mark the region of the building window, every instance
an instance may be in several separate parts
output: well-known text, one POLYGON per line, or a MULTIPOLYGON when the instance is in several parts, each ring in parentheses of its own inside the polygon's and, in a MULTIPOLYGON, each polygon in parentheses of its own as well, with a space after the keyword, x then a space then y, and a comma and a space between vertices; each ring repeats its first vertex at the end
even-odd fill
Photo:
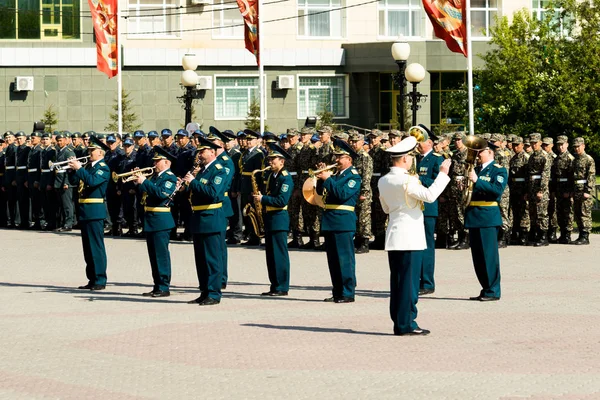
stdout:
POLYGON ((249 77, 217 77, 215 88, 215 119, 221 119, 242 120, 246 118, 252 101, 259 101, 259 77, 247 76, 249 77))
POLYGON ((422 23, 421 0, 380 0, 378 3, 379 27, 379 36, 386 37, 396 37, 402 35, 406 37, 422 37, 422 23))
POLYGON ((304 37, 329 37, 338 38, 343 36, 343 26, 342 10, 338 10, 342 5, 342 0, 298 0, 298 35, 304 37))
POLYGON ((220 27, 220 29, 215 29, 213 32, 213 37, 218 38, 226 38, 239 39, 244 37, 244 22, 239 9, 236 3, 226 0, 218 0, 214 3, 216 9, 212 11, 213 17, 213 27, 220 27))
POLYGON ((313 116, 324 111, 329 111, 333 113, 335 118, 347 118, 346 91, 346 76, 329 76, 323 77, 305 76, 299 77, 298 92, 298 118, 302 119, 308 116, 313 116))
POLYGON ((43 40, 57 40, 80 39, 81 29, 81 0, 0 0, 0 39, 43 40))
POLYGON ((445 105, 450 92, 463 90, 466 83, 466 72, 430 72, 430 99, 431 123, 432 127, 439 128, 441 127, 444 131, 455 130, 465 124, 461 116, 453 115, 448 111, 445 105))
MULTIPOLYGON (((568 27, 572 17, 569 15, 563 15, 564 8, 555 8, 551 19, 551 23, 559 29, 559 33, 561 37, 569 37, 569 30, 565 28, 565 24, 568 27)), ((548 8, 552 2, 549 0, 532 0, 532 16, 539 21, 543 21, 546 17, 548 12, 549 12, 548 8)))
POLYGON ((181 16, 178 10, 180 4, 179 0, 128 0, 127 34, 130 38, 163 37, 180 37, 180 20, 181 16))
POLYGON ((498 14, 497 0, 471 0, 471 15, 472 31, 473 37, 490 37, 490 28, 495 24, 495 20, 498 14))
POLYGON ((535 18, 539 20, 543 20, 545 18, 545 14, 547 10, 548 5, 550 4, 550 0, 532 0, 532 14, 535 18))

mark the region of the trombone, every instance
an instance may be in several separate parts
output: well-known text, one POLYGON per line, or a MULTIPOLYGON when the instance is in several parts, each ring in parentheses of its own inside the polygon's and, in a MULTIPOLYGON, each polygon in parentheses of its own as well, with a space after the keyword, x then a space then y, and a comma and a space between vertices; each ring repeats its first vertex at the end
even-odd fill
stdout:
POLYGON ((88 163, 89 159, 89 156, 82 156, 84 157, 76 158, 72 158, 65 161, 55 162, 49 161, 48 163, 49 169, 58 172, 64 172, 72 168, 68 165, 71 161, 75 160, 78 161, 84 166, 88 163))
POLYGON ((148 177, 154 174, 155 170, 155 167, 147 167, 145 168, 133 170, 129 172, 118 174, 115 172, 112 173, 112 178, 113 182, 117 183, 120 178, 122 183, 129 182, 135 180, 139 176, 143 176, 148 177))

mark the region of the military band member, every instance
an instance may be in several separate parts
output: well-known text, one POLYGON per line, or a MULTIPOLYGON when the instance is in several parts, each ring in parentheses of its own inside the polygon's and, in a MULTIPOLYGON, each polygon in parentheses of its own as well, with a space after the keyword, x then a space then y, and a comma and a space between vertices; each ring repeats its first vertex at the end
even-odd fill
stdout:
MULTIPOLYGON (((324 170, 317 175, 317 193, 324 196, 325 207, 323 214, 321 229, 324 234, 328 265, 333 286, 332 297, 325 299, 326 302, 347 303, 355 301, 356 274, 355 269, 355 256, 353 239, 356 228, 356 219, 355 206, 358 200, 360 190, 361 180, 357 170, 351 166, 354 159, 358 156, 346 141, 335 140, 333 153, 337 166, 337 171, 334 175, 331 170, 324 170)), ((326 163, 320 163, 318 168, 324 168, 326 163)))
POLYGON ((513 230, 511 236, 511 244, 523 245, 527 244, 530 227, 529 208, 527 198, 529 178, 529 155, 524 149, 524 143, 523 138, 517 136, 513 138, 512 147, 515 154, 510 161, 509 173, 510 199, 511 207, 513 218, 513 230))
POLYGON ((548 212, 549 192, 549 188, 551 168, 551 163, 546 154, 541 147, 541 134, 537 133, 531 133, 528 138, 533 150, 528 162, 530 179, 529 184, 528 203, 529 201, 529 213, 531 224, 531 229, 530 236, 532 237, 534 246, 545 246, 549 245, 547 233, 549 226, 548 212))
POLYGON ((263 296, 288 296, 289 287, 290 265, 287 243, 287 235, 289 230, 290 220, 287 210, 294 186, 292 178, 284 167, 284 162, 292 157, 288 153, 275 143, 269 143, 270 150, 267 156, 267 160, 271 168, 267 177, 266 194, 253 195, 255 200, 260 202, 263 207, 263 218, 265 230, 265 249, 268 274, 270 285, 269 291, 261 294, 263 296))
POLYGON ((578 137, 573 140, 573 149, 575 153, 575 158, 573 161, 573 184, 574 189, 573 194, 574 218, 579 231, 579 238, 570 244, 583 245, 589 245, 589 236, 592 226, 592 213, 593 201, 592 192, 595 188, 595 163, 593 158, 585 152, 585 138, 578 137))
POLYGON ((568 140, 567 136, 559 135, 556 141, 558 153, 554 161, 551 174, 553 178, 554 184, 556 203, 556 217, 558 226, 560 229, 560 236, 557 243, 564 244, 569 244, 571 241, 571 234, 573 226, 573 200, 572 196, 573 190, 573 165, 574 157, 568 150, 568 140))
POLYGON ((169 208, 166 204, 177 185, 177 178, 170 169, 171 165, 176 161, 175 157, 159 146, 155 146, 153 157, 155 172, 149 179, 140 174, 135 181, 142 193, 145 211, 144 230, 146 238, 147 248, 150 261, 153 281, 153 290, 143 294, 143 296, 156 297, 170 297, 171 263, 169 245, 170 233, 175 224, 169 208))
POLYGON ((303 217, 301 210, 303 199, 301 191, 302 181, 300 182, 301 170, 297 169, 296 159, 305 144, 299 140, 299 133, 297 129, 293 128, 287 130, 287 135, 290 147, 287 151, 291 157, 285 160, 285 167, 292 179, 293 183, 293 191, 288 209, 290 221, 290 228, 292 235, 292 239, 288 244, 288 248, 298 248, 303 245, 302 231, 304 230, 303 217))
MULTIPOLYGON (((247 204, 252 203, 252 171, 263 169, 264 158, 264 154, 258 145, 259 134, 249 129, 244 129, 245 139, 247 148, 240 159, 241 185, 241 209, 243 210, 247 204)), ((254 231, 250 219, 246 216, 244 225, 249 239, 244 245, 257 246, 260 244, 260 240, 254 231)), ((257 177, 257 182, 260 182, 259 177, 257 177)))
POLYGON ((358 201, 356 206, 357 224, 355 239, 356 254, 369 253, 369 242, 372 235, 371 228, 371 204, 372 200, 371 181, 371 177, 373 173, 373 160, 363 148, 364 140, 362 135, 355 130, 351 130, 349 134, 349 143, 358 156, 354 161, 353 164, 361 177, 361 184, 358 201))
POLYGON ((416 322, 419 284, 423 250, 427 247, 425 236, 425 226, 423 221, 422 202, 432 202, 439 196, 449 182, 448 173, 451 161, 446 159, 440 166, 440 172, 428 189, 420 184, 418 177, 409 174, 413 161, 417 140, 413 137, 409 137, 387 150, 391 154, 392 160, 391 172, 379 180, 380 201, 385 212, 389 214, 390 218, 386 234, 385 249, 388 253, 390 272, 390 313, 394 326, 394 335, 428 335, 430 331, 419 327, 416 322))
MULTIPOLYGON (((63 171, 55 170, 54 189, 56 193, 57 197, 58 212, 60 217, 56 231, 61 232, 66 232, 71 231, 74 223, 74 208, 72 198, 73 186, 73 181, 76 177, 70 177, 71 173, 63 169, 63 171)), ((58 147, 56 151, 56 162, 61 162, 66 161, 71 158, 75 158, 75 154, 68 144, 68 136, 64 133, 60 133, 56 135, 56 142, 58 147)))
MULTIPOLYGON (((435 264, 435 240, 434 235, 437 217, 438 217, 438 204, 437 200, 430 203, 425 203, 423 211, 427 246, 423 253, 423 259, 419 294, 422 295, 430 294, 435 292, 435 282, 434 278, 435 264)), ((443 158, 440 154, 433 152, 433 141, 436 137, 432 132, 423 125, 410 128, 409 133, 412 136, 421 134, 423 139, 418 145, 418 149, 421 154, 417 159, 417 169, 420 180, 424 187, 429 187, 435 180, 438 174, 443 158)))
POLYGON ((68 164, 80 180, 78 205, 80 209, 80 225, 84 257, 86 264, 86 276, 88 280, 87 284, 78 289, 99 290, 105 289, 107 278, 106 272, 107 268, 107 260, 104 242, 104 235, 103 224, 106 217, 106 209, 104 203, 104 199, 110 177, 110 171, 108 166, 104 161, 105 154, 109 147, 93 136, 88 147, 89 160, 84 168, 81 163, 73 158, 68 164))
POLYGON ((508 173, 506 169, 494 162, 494 151, 496 147, 493 143, 488 143, 488 147, 478 153, 479 166, 470 171, 469 179, 474 182, 471 200, 465 212, 465 227, 469 229, 471 252, 475 271, 482 289, 479 295, 470 298, 471 300, 486 301, 492 301, 499 300, 501 296, 500 277, 500 264, 497 235, 502 222, 499 206, 500 201, 508 179, 508 173))
POLYGON ((227 178, 225 169, 216 159, 216 150, 219 146, 199 136, 198 153, 202 163, 202 167, 195 178, 189 171, 182 180, 188 185, 191 194, 192 214, 190 227, 193 238, 195 261, 201 296, 187 303, 206 306, 219 304, 221 299, 222 275, 223 270, 222 243, 227 221, 224 214, 222 206, 226 189, 225 185, 227 178))
MULTIPOLYGON (((192 144, 190 140, 190 134, 184 129, 179 129, 176 134, 176 152, 171 145, 169 152, 177 157, 177 161, 174 167, 174 173, 179 177, 183 177, 192 168, 195 159, 196 149, 192 144)), ((176 196, 172 207, 172 211, 175 222, 183 224, 184 230, 183 234, 177 236, 176 229, 172 232, 172 237, 177 240, 192 241, 189 225, 189 221, 191 216, 191 207, 187 196, 184 192, 180 192, 176 196)))
POLYGON ((387 215, 383 210, 380 202, 378 198, 379 196, 378 182, 380 178, 389 172, 390 159, 389 155, 386 151, 385 145, 381 142, 383 134, 379 129, 374 129, 367 135, 370 141, 371 149, 369 153, 373 161, 373 172, 371 180, 372 197, 373 197, 371 213, 372 217, 372 232, 374 236, 374 242, 371 242, 370 249, 380 250, 384 249, 387 220, 387 215))

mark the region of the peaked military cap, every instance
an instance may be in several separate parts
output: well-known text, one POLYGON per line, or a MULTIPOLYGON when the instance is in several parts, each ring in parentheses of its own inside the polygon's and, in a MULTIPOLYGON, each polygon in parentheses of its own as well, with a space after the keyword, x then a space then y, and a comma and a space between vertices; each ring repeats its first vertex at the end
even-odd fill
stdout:
POLYGON ((30 136, 31 137, 41 137, 42 132, 32 132, 30 136))
POLYGON ((198 129, 199 130, 195 130, 193 134, 194 137, 200 136, 202 137, 206 137, 206 135, 202 130, 198 129))
POLYGON ((134 145, 133 139, 129 137, 127 137, 123 142, 123 146, 130 146, 134 145))
POLYGON ((158 132, 154 130, 152 130, 148 132, 148 138, 155 138, 159 137, 158 132))
POLYGON ((23 131, 20 131, 16 132, 14 136, 17 137, 21 137, 26 136, 24 132, 23 131))
POLYGON ((227 130, 222 131, 222 134, 229 138, 229 140, 233 140, 236 139, 236 136, 232 130, 227 129, 227 130))
POLYGON ((495 146, 494 142, 490 141, 487 142, 488 146, 487 146, 490 150, 494 151, 500 147, 496 145, 495 146))
POLYGON ((170 129, 166 128, 161 131, 161 136, 170 136, 172 135, 172 131, 170 129))
POLYGON ((211 149, 215 150, 220 148, 222 147, 201 136, 197 137, 198 141, 199 141, 197 149, 198 151, 206 149, 211 149))
POLYGON ((111 148, 102 142, 100 140, 97 136, 91 136, 89 141, 88 148, 89 149, 100 149, 105 151, 109 151, 110 149, 111 148))
MULTIPOLYGON (((210 126, 209 129, 209 134, 205 137, 209 140, 219 140, 224 141, 223 138, 224 136, 220 130, 213 126, 210 126)), ((227 141, 229 140, 224 140, 227 141)))
POLYGON ((244 138, 246 137, 246 133, 243 131, 238 131, 236 136, 238 137, 236 138, 244 138))
POLYGON ((247 137, 256 138, 258 138, 257 139, 261 137, 261 135, 254 131, 250 129, 244 129, 244 131, 243 131, 247 137))
POLYGON ((266 143, 275 142, 277 141, 277 136, 271 132, 267 132, 269 131, 263 133, 263 139, 266 143))
POLYGON ((3 136, 5 139, 9 136, 14 136, 14 133, 11 131, 6 131, 3 136))
POLYGON ((109 143, 113 143, 117 141, 116 138, 117 137, 113 134, 111 134, 106 137, 106 142, 109 143))
POLYGON ((80 132, 75 132, 71 134, 71 139, 81 138, 82 136, 80 132))
POLYGON ((350 145, 346 142, 338 139, 334 141, 334 147, 333 154, 338 156, 343 155, 347 155, 353 158, 353 159, 357 157, 358 157, 358 155, 350 145))
POLYGON ((134 138, 141 138, 146 137, 146 135, 143 130, 136 130, 134 133, 134 138))
POLYGON ((267 157, 280 157, 285 159, 288 160, 292 158, 290 154, 286 152, 283 148, 276 143, 272 142, 270 142, 269 144, 268 142, 269 151, 267 155, 267 157))
POLYGON ((179 129, 176 134, 176 136, 180 136, 189 137, 189 132, 187 130, 183 129, 179 129))
POLYGON ((171 163, 175 163, 177 159, 177 157, 173 155, 165 149, 159 146, 154 146, 153 149, 154 153, 153 160, 158 160, 165 159, 171 161, 171 163))

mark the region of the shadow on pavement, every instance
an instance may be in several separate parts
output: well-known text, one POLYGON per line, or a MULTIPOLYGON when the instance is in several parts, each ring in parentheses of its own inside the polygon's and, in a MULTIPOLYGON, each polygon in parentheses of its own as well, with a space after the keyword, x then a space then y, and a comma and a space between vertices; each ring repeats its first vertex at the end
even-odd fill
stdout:
POLYGON ((391 333, 371 332, 357 331, 351 329, 335 328, 312 327, 304 326, 294 326, 280 325, 262 324, 247 323, 240 326, 254 327, 270 329, 287 330, 293 330, 313 332, 336 333, 356 334, 360 335, 383 336, 393 336, 393 334, 391 333))
POLYGON ((461 301, 466 301, 473 302, 473 300, 471 300, 468 298, 454 298, 442 297, 438 297, 422 296, 424 297, 419 296, 419 301, 424 300, 442 300, 461 301))

